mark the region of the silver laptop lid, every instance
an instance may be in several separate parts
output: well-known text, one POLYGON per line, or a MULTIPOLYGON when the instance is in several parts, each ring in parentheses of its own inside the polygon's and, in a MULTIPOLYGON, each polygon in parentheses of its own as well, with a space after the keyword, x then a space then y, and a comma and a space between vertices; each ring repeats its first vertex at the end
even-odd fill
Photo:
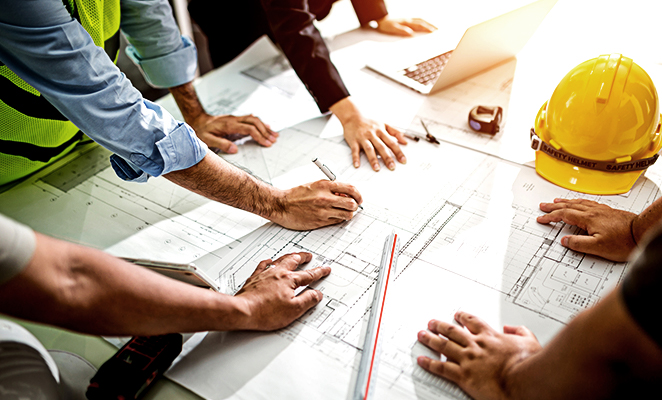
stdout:
POLYGON ((444 88, 474 75, 513 57, 523 48, 551 9, 556 4, 557 0, 540 0, 471 27, 467 29, 441 74, 431 89, 430 93, 436 92, 444 88))

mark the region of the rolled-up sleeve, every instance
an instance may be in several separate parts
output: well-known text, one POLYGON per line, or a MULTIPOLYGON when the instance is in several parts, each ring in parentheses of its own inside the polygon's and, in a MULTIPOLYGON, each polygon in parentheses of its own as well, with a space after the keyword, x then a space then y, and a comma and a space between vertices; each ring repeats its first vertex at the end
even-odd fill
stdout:
MULTIPOLYGON (((93 140, 115 153, 111 161, 115 170, 122 179, 144 181, 149 176, 156 176, 176 170, 185 169, 200 162, 208 149, 196 136, 192 128, 176 120, 162 107, 145 99, 112 62, 101 48, 97 47, 82 26, 70 17, 66 18, 67 12, 61 2, 34 0, 29 3, 40 10, 38 23, 31 24, 25 13, 12 18, 18 11, 26 12, 25 7, 12 6, 21 2, 2 1, 4 15, 0 19, 0 60, 16 74, 35 88, 66 117, 93 140), (44 12, 42 8, 49 8, 49 12, 44 12)), ((182 47, 171 55, 186 48, 177 32, 177 38, 182 47)))
POLYGON ((130 45, 126 49, 126 53, 133 62, 141 69, 146 80, 150 85, 161 88, 167 88, 180 85, 194 80, 197 67, 197 52, 194 43, 189 39, 180 35, 180 32, 173 17, 172 10, 168 2, 164 0, 121 0, 121 28, 130 45))
POLYGON ((126 48, 126 55, 140 68, 147 83, 156 88, 168 88, 184 84, 190 82, 194 79, 197 68, 197 52, 195 47, 191 40, 182 36, 182 41, 186 46, 180 50, 163 56, 147 59, 143 59, 133 45, 126 48))

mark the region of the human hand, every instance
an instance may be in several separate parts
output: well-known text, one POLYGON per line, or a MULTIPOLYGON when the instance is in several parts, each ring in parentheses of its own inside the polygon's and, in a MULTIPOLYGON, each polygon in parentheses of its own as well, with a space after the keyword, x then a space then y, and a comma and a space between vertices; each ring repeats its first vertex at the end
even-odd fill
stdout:
POLYGON ((284 255, 275 261, 269 259, 260 262, 254 272, 235 296, 238 300, 243 300, 247 317, 243 324, 240 323, 241 329, 260 330, 265 331, 278 329, 288 325, 322 300, 324 295, 318 290, 310 289, 295 296, 295 288, 308 285, 330 274, 331 268, 327 266, 314 268, 302 271, 295 271, 299 265, 309 262, 312 258, 312 254, 303 252, 284 255), (274 267, 267 268, 270 264, 274 267))
POLYGON ((359 192, 351 185, 340 183, 335 181, 322 180, 303 185, 284 191, 279 199, 282 205, 282 210, 276 215, 267 218, 288 229, 301 230, 309 230, 349 220, 362 202, 362 198, 359 192))
POLYGON ((402 132, 388 125, 377 122, 366 118, 360 117, 349 121, 343 125, 344 129, 344 137, 351 149, 352 153, 353 164, 356 169, 360 166, 360 152, 363 151, 374 171, 380 171, 380 164, 377 155, 381 157, 386 167, 390 170, 394 170, 396 165, 393 159, 393 154, 401 164, 406 164, 406 158, 398 144, 407 145, 402 132), (392 139, 391 136, 396 138, 397 142, 392 139))
POLYGON ((271 130, 269 126, 253 115, 235 116, 230 115, 214 116, 205 113, 201 113, 194 119, 190 123, 199 138, 211 148, 217 148, 226 153, 233 154, 238 151, 237 146, 231 141, 241 137, 250 136, 262 146, 269 147, 276 141, 279 134, 271 130))
POLYGON ((391 19, 388 15, 376 21, 377 25, 377 31, 381 33, 398 36, 413 36, 415 32, 424 33, 429 33, 435 31, 437 28, 433 25, 420 18, 400 19, 391 19))
POLYGON ((393 153, 400 163, 406 163, 406 158, 398 144, 406 145, 407 143, 402 132, 389 126, 364 117, 349 96, 330 106, 330 110, 338 117, 343 127, 345 140, 351 148, 354 168, 358 168, 360 164, 360 151, 364 151, 374 171, 379 171, 380 167, 377 154, 381 157, 385 165, 391 170, 395 170, 395 163, 392 156, 393 153), (394 136, 397 142, 392 139, 394 136))
POLYGON ((627 261, 632 250, 636 248, 637 244, 633 236, 632 225, 638 214, 620 210, 614 209, 606 205, 589 200, 581 199, 562 199, 556 198, 553 203, 540 203, 540 209, 548 213, 537 218, 537 222, 545 224, 562 221, 568 224, 576 226, 586 231, 589 235, 565 235, 561 240, 562 245, 576 251, 596 255, 614 261, 627 261))
POLYGON ((419 331, 418 340, 431 349, 447 357, 447 362, 423 356, 418 357, 417 362, 425 370, 456 383, 475 400, 492 399, 504 399, 508 397, 510 375, 519 363, 542 349, 534 335, 525 327, 504 326, 503 333, 499 333, 477 317, 464 312, 456 312, 455 319, 462 327, 432 319, 428 324, 429 331, 419 331))

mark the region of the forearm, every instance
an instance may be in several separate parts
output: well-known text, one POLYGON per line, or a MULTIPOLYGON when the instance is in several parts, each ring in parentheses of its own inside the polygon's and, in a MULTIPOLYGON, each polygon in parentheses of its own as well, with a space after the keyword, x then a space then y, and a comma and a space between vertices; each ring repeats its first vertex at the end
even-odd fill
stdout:
POLYGON ((163 276, 143 268, 125 262, 100 251, 60 241, 41 235, 37 235, 37 248, 33 257, 24 271, 3 286, 0 292, 0 311, 21 318, 63 327, 85 333, 111 335, 154 335, 172 332, 185 332, 209 330, 230 330, 244 328, 246 316, 244 303, 234 297, 195 287, 163 276))
POLYGON ((637 216, 632 222, 631 230, 633 238, 638 245, 650 229, 658 224, 662 219, 662 198, 659 198, 637 216))
POLYGON ((258 180, 209 152, 201 162, 187 169, 168 173, 165 177, 171 181, 185 188, 211 199, 258 215, 271 220, 277 219, 285 213, 284 196, 282 191, 258 180))
POLYGON ((576 317, 540 352, 515 365, 511 370, 505 372, 506 392, 511 399, 583 399, 606 398, 619 387, 635 377, 640 377, 642 371, 659 371, 661 362, 660 351, 652 340, 643 333, 629 315, 620 296, 619 290, 615 290, 597 305, 576 317))
POLYGON ((170 93, 172 94, 183 116, 186 123, 193 125, 196 118, 206 113, 198 97, 192 82, 189 82, 182 85, 169 88, 170 93))

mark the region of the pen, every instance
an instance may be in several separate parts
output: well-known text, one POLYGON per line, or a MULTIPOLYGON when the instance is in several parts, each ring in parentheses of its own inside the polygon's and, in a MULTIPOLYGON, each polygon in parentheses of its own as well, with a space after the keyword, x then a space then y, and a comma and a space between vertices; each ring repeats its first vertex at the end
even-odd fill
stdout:
POLYGON ((316 158, 311 161, 314 163, 318 166, 321 171, 326 175, 329 180, 334 181, 335 181, 336 177, 330 170, 327 166, 322 163, 318 158, 316 158))
MULTIPOLYGON (((315 158, 311 161, 316 165, 317 165, 320 170, 325 174, 330 181, 335 181, 336 177, 330 169, 317 158, 315 158)), ((358 207, 363 211, 363 207, 359 204, 357 203, 358 207)))
POLYGON ((414 135, 407 132, 406 131, 403 135, 404 137, 414 141, 417 142, 421 139, 419 136, 414 135))

